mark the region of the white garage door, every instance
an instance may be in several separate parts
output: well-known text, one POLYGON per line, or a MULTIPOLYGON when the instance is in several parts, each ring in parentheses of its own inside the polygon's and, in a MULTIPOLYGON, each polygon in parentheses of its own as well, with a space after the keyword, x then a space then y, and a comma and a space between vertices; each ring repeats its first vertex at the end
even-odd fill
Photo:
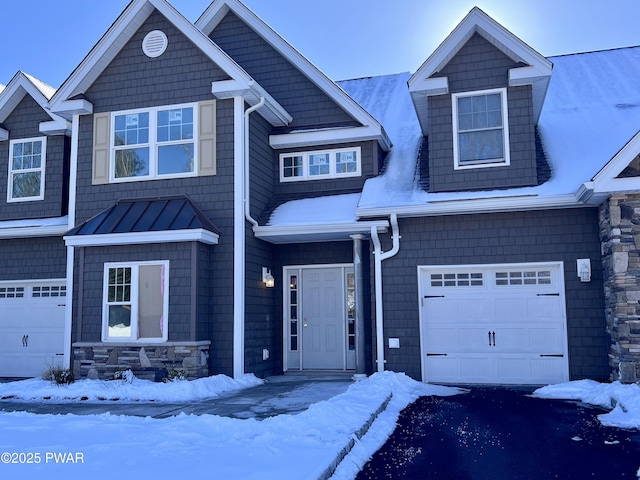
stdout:
POLYGON ((0 377, 39 377, 48 366, 61 366, 64 356, 64 329, 66 290, 64 282, 55 282, 13 283, 0 283, 0 377))
POLYGON ((419 267, 421 315, 421 337, 423 381, 445 383, 512 384, 539 384, 558 383, 568 380, 568 365, 564 283, 561 263, 441 267, 419 267))

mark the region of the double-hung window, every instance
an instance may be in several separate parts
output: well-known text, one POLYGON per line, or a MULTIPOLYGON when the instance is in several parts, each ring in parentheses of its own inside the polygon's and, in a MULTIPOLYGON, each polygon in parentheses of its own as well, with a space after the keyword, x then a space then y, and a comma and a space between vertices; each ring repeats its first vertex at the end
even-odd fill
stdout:
POLYGON ((280 155, 280 180, 284 182, 313 180, 319 179, 353 177, 361 175, 361 147, 352 147, 351 148, 323 150, 305 152, 285 153, 280 155))
POLYGON ((112 151, 111 172, 111 181, 125 181, 171 177, 193 176, 197 174, 196 155, 197 143, 195 139, 197 125, 196 104, 171 106, 112 113, 112 130, 111 147, 112 151))
POLYGON ((36 138, 20 139, 10 141, 9 170, 7 202, 14 202, 40 200, 44 199, 46 144, 46 137, 40 137, 36 138))
POLYGON ((161 342, 167 340, 168 301, 169 295, 168 284, 169 261, 119 264, 105 263, 104 280, 103 341, 132 341, 161 342))
POLYGON ((506 88, 467 93, 452 94, 454 141, 454 168, 459 169, 509 165, 507 98, 506 88))

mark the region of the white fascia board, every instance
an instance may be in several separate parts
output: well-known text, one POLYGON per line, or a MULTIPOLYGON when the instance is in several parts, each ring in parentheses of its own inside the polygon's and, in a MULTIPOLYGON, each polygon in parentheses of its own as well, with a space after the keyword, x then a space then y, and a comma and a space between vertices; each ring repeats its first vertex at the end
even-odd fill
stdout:
POLYGON ((237 80, 232 79, 228 80, 212 82, 212 94, 218 99, 227 99, 235 97, 243 97, 250 106, 254 106, 260 102, 261 98, 265 98, 265 104, 257 111, 273 126, 286 126, 294 119, 282 105, 277 102, 268 92, 253 80, 246 81, 246 79, 237 80))
POLYGON ((56 115, 59 119, 46 122, 41 122, 39 125, 39 130, 41 134, 48 135, 71 135, 71 123, 65 119, 56 115))
POLYGON ((538 68, 542 71, 548 70, 550 75, 552 63, 502 26, 478 8, 474 7, 418 69, 408 81, 410 91, 419 91, 424 89, 424 82, 436 72, 440 71, 457 53, 471 37, 475 32, 480 34, 509 57, 513 59, 538 68))
POLYGON ((543 197, 533 195, 511 196, 488 198, 451 200, 428 202, 424 204, 395 207, 369 208, 356 208, 356 216, 360 218, 386 216, 394 213, 401 217, 415 217, 460 214, 495 213, 502 212, 565 208, 571 208, 585 206, 585 202, 577 199, 575 194, 568 194, 543 197))
POLYGON ((68 224, 63 225, 45 226, 24 227, 4 228, 0 229, 0 238, 6 239, 15 238, 32 238, 56 236, 61 236, 68 231, 68 224))
POLYGON ((81 235, 67 236, 63 237, 66 245, 76 247, 121 245, 138 244, 162 243, 185 242, 196 241, 211 245, 218 245, 219 235, 204 229, 186 229, 184 230, 174 230, 151 232, 119 233, 109 234, 81 235))
POLYGON ((241 2, 237 0, 222 0, 213 2, 195 23, 196 27, 201 29, 208 36, 230 10, 235 14, 255 31, 268 43, 302 72, 308 78, 362 125, 370 125, 380 130, 380 134, 384 135, 382 127, 377 120, 373 117, 334 82, 330 79, 261 19, 241 2))
POLYGON ((198 29, 165 0, 133 0, 54 95, 51 101, 53 111, 58 113, 79 114, 83 112, 71 111, 64 105, 71 98, 84 92, 97 78, 155 9, 163 15, 201 50, 209 58, 232 78, 243 78, 250 79, 249 75, 219 47, 210 40, 202 31, 198 29))
POLYGON ((630 191, 634 191, 633 184, 640 182, 640 178, 616 178, 631 162, 634 158, 640 154, 640 131, 638 131, 593 178, 593 188, 594 192, 599 193, 620 192, 630 187, 630 191))
POLYGON ((252 228, 256 237, 271 243, 283 243, 306 242, 333 240, 349 240, 351 234, 362 234, 369 235, 373 226, 380 232, 385 232, 389 226, 388 220, 378 220, 376 221, 369 221, 335 224, 298 225, 288 226, 259 226, 252 228))
POLYGON ((83 99, 75 99, 73 100, 69 100, 59 101, 55 106, 55 111, 59 114, 70 118, 74 115, 85 115, 93 113, 93 104, 87 100, 83 99))
POLYGON ((49 108, 49 101, 40 90, 35 86, 24 72, 19 71, 14 76, 5 89, 0 94, 0 122, 4 121, 8 116, 18 105, 25 95, 30 95, 47 114, 55 120, 59 117, 51 115, 49 108))
POLYGON ((331 143, 343 143, 376 140, 380 139, 378 131, 370 127, 343 127, 345 128, 326 129, 307 132, 299 132, 275 135, 269 135, 269 143, 272 148, 279 149, 314 146, 331 143))
POLYGON ((4 141, 8 140, 9 136, 9 132, 6 130, 2 128, 0 128, 0 141, 4 141))

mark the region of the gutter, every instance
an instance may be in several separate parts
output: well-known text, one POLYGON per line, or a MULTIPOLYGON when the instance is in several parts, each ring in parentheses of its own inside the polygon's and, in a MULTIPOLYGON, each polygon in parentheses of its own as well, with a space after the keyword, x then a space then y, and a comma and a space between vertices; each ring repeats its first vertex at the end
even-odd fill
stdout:
POLYGON ((249 165, 250 161, 249 148, 250 143, 249 134, 249 126, 250 114, 263 106, 266 102, 265 97, 261 97, 259 102, 255 105, 247 109, 244 113, 244 194, 243 202, 244 200, 245 219, 251 223, 253 227, 258 227, 259 225, 257 221, 251 216, 250 209, 250 178, 249 171, 250 173, 249 165))
POLYGON ((390 221, 392 228, 392 249, 386 252, 382 252, 378 233, 376 227, 371 226, 371 236, 374 246, 374 263, 375 285, 376 334, 377 366, 377 372, 383 372, 385 363, 384 354, 384 341, 383 328, 384 324, 383 313, 382 278, 382 262, 385 260, 394 256, 398 253, 400 237, 397 216, 396 212, 390 215, 390 221))

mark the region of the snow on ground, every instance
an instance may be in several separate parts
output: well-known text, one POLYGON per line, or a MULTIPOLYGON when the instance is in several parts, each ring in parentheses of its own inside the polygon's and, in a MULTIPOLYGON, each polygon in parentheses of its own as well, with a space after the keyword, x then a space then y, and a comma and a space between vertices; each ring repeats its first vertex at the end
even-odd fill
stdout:
POLYGON ((640 386, 636 384, 622 384, 618 382, 603 384, 590 380, 581 380, 546 386, 533 392, 533 396, 541 398, 578 400, 579 401, 611 410, 609 413, 598 415, 598 419, 604 426, 608 426, 629 429, 640 429, 640 386))
POLYGON ((235 380, 223 375, 218 375, 191 381, 177 381, 165 383, 158 383, 136 378, 108 381, 87 379, 78 381, 69 385, 58 386, 49 381, 36 378, 15 382, 0 384, 0 399, 9 397, 22 400, 40 400, 44 398, 59 401, 69 400, 100 401, 106 400, 135 401, 183 402, 214 398, 218 396, 261 384, 262 381, 250 373, 235 380))
MULTIPOLYGON (((245 479, 315 479, 324 471, 389 395, 393 393, 392 403, 348 458, 348 465, 335 478, 349 478, 345 470, 351 465, 351 471, 366 460, 385 440, 392 430, 399 411, 420 395, 451 395, 462 392, 456 389, 422 384, 400 374, 385 372, 353 384, 345 393, 314 404, 298 415, 280 415, 263 420, 226 418, 212 415, 180 415, 164 419, 110 415, 39 415, 22 412, 0 413, 0 478, 40 479, 111 478, 171 478, 185 475, 245 479)), ((190 385, 199 381, 154 384, 136 379, 132 382, 114 383, 107 395, 94 382, 80 381, 68 387, 48 387, 35 380, 0 385, 0 397, 9 393, 33 400, 45 397, 67 399, 87 397, 108 398, 118 388, 118 399, 171 401, 203 397, 190 385), (39 394, 26 395, 29 387, 39 389, 39 394)), ((219 381, 226 393, 235 380, 212 377, 201 382, 209 396, 216 396, 209 382, 219 381)), ((246 387, 257 380, 248 376, 236 384, 236 388, 246 387)))

